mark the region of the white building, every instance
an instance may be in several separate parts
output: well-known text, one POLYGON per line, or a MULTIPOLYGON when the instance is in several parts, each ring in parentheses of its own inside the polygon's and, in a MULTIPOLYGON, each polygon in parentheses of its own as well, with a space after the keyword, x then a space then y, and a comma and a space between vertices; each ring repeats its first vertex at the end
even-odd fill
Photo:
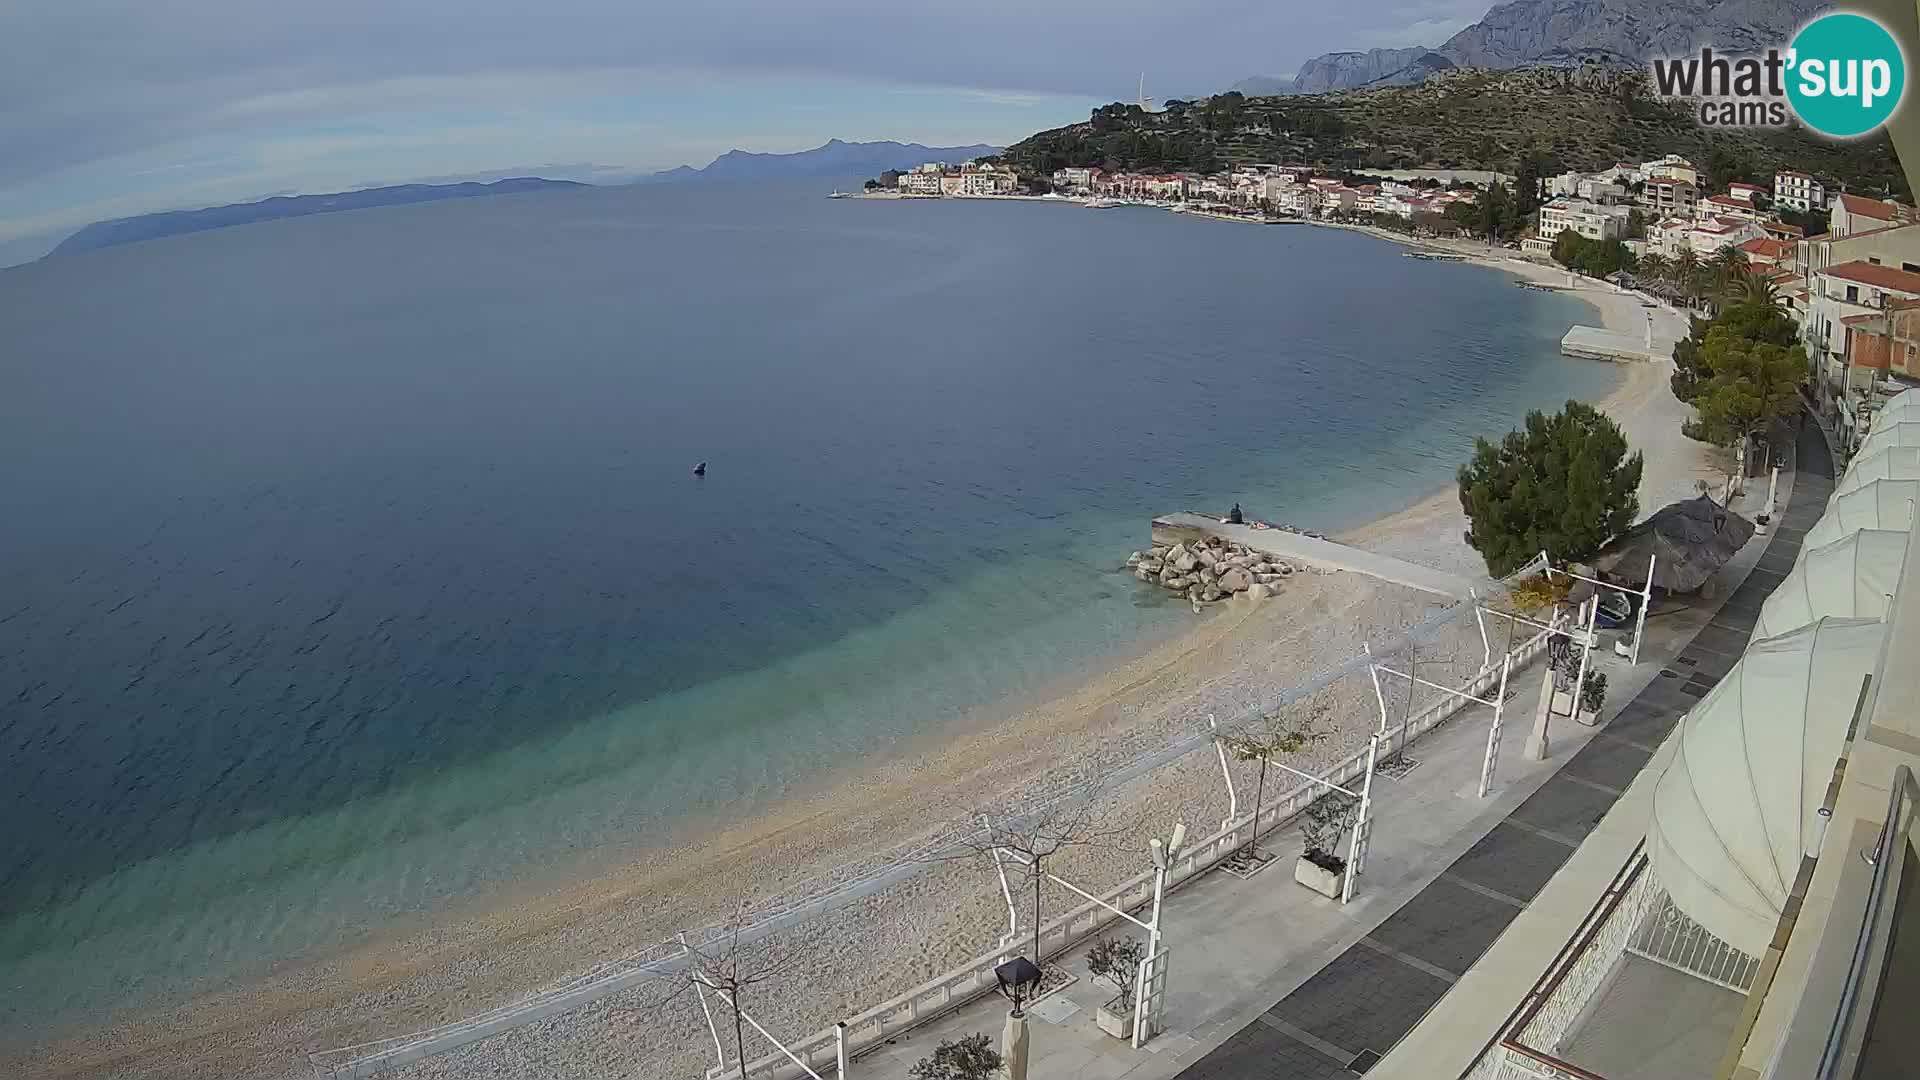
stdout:
POLYGON ((1600 240, 1620 239, 1624 235, 1627 211, 1623 208, 1604 207, 1589 201, 1563 197, 1551 200, 1541 206, 1538 235, 1550 241, 1556 238, 1564 231, 1570 230, 1587 239, 1600 240))
POLYGON ((1803 212, 1824 208, 1827 203, 1827 196, 1824 186, 1807 173, 1791 170, 1779 170, 1774 177, 1774 202, 1779 206, 1803 212))
POLYGON ((1054 171, 1053 182, 1056 188, 1062 188, 1074 191, 1084 192, 1092 190, 1101 173, 1101 169, 1088 167, 1068 167, 1054 171))
POLYGON ((1740 182, 1731 182, 1728 193, 1734 200, 1749 206, 1755 206, 1757 197, 1765 194, 1765 189, 1757 185, 1740 182))
POLYGON ((1833 198, 1829 218, 1829 234, 1838 237, 1884 228, 1896 224, 1904 224, 1915 220, 1914 208, 1889 200, 1881 200, 1843 193, 1833 198))
POLYGON ((1764 231, 1752 221, 1727 218, 1713 218, 1703 221, 1676 217, 1662 220, 1649 230, 1650 245, 1661 255, 1672 259, 1689 250, 1698 258, 1705 258, 1726 247, 1735 246, 1765 235, 1764 231))
POLYGON ((1017 175, 1013 170, 1001 167, 968 165, 962 168, 958 194, 974 196, 1016 194, 1020 187, 1017 175))
POLYGON ((1649 182, 1661 179, 1683 182, 1689 185, 1699 185, 1698 169, 1688 160, 1678 155, 1669 154, 1657 160, 1643 163, 1640 168, 1641 175, 1649 182))
POLYGON ((1730 218, 1757 222, 1763 214, 1749 201, 1743 200, 1733 194, 1715 194, 1700 200, 1696 205, 1696 217, 1702 220, 1710 220, 1714 218, 1730 218))
POLYGON ((930 172, 923 166, 910 172, 901 174, 898 180, 898 191, 907 194, 930 195, 940 195, 942 191, 943 172, 937 169, 930 172))

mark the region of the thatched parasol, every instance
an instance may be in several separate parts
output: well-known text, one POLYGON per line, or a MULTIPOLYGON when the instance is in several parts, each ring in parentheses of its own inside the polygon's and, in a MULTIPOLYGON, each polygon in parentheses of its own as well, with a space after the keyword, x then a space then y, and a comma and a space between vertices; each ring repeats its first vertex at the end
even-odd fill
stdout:
POLYGON ((1613 580, 1628 587, 1644 585, 1649 555, 1656 557, 1653 585, 1671 592, 1690 593, 1704 585, 1754 534, 1753 524, 1704 495, 1666 506, 1610 542, 1592 561, 1613 580))

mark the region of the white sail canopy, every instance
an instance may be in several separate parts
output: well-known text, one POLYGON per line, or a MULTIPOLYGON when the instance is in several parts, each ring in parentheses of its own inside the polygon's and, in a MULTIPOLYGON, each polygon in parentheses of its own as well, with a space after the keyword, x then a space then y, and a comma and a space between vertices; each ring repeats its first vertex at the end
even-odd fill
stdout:
POLYGON ((1869 482, 1845 494, 1833 497, 1823 515, 1808 532, 1802 542, 1806 548, 1824 546, 1861 529, 1887 529, 1906 531, 1911 529, 1916 505, 1920 500, 1920 481, 1883 479, 1869 482))
POLYGON ((1911 446, 1885 447, 1867 457, 1856 457, 1846 468, 1834 489, 1835 496, 1846 493, 1874 480, 1885 479, 1908 480, 1920 479, 1920 445, 1911 446))
POLYGON ((1911 421, 1920 421, 1920 393, 1913 390, 1906 390, 1890 398, 1875 415, 1870 429, 1875 431, 1894 424, 1911 421))
POLYGON ((1764 602, 1752 635, 1759 640, 1793 631, 1828 616, 1883 618, 1901 574, 1910 533, 1904 531, 1864 529, 1820 548, 1805 548, 1791 571, 1764 602))
POLYGON ((1856 449, 1854 455, 1855 459, 1864 459, 1888 447, 1920 445, 1920 414, 1912 421, 1895 420, 1882 425, 1876 425, 1856 449))
POLYGON ((1657 782, 1647 844, 1656 876, 1680 910, 1715 936, 1753 957, 1764 954, 1804 853, 1815 842, 1814 821, 1843 743, 1863 677, 1875 669, 1886 626, 1878 620, 1827 619, 1787 634, 1752 643, 1727 676, 1682 720, 1677 752, 1657 782))

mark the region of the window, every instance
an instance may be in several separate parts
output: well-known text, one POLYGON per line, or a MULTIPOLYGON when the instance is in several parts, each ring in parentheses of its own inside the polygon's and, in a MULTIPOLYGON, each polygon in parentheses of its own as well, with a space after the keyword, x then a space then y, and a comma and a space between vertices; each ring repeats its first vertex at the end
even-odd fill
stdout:
POLYGON ((1849 285, 1845 289, 1845 300, 1851 303, 1858 303, 1859 299, 1859 290, 1857 286, 1849 285))
POLYGON ((1872 265, 1881 265, 1881 260, 1877 257, 1870 256, 1868 260, 1872 265))
POLYGON ((1901 267, 1904 271, 1911 272, 1920 272, 1920 264, 1908 262, 1902 262, 1901 267))

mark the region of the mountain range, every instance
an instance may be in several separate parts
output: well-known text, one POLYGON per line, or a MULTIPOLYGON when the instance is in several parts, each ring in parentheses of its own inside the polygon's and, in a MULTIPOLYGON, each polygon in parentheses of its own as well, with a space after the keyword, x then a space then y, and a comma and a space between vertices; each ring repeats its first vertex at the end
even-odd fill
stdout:
POLYGON ((1511 68, 1540 65, 1570 66, 1587 60, 1639 66, 1656 57, 1684 55, 1706 44, 1726 53, 1751 53, 1784 44, 1804 21, 1834 4, 1829 0, 1639 0, 1516 0, 1493 7, 1482 19, 1435 47, 1378 48, 1362 52, 1333 52, 1309 59, 1292 78, 1256 75, 1232 87, 1248 95, 1315 94, 1367 87, 1419 83, 1434 72, 1457 67, 1511 68))
POLYGON ((165 237, 278 219, 394 205, 560 189, 584 189, 592 185, 531 177, 514 177, 489 183, 413 184, 369 188, 349 192, 275 197, 251 202, 196 209, 168 211, 104 221, 85 226, 55 246, 47 258, 165 237))
POLYGON ((1000 148, 986 145, 935 147, 890 141, 846 142, 835 138, 818 147, 801 152, 782 154, 749 152, 735 149, 719 156, 703 168, 684 166, 652 174, 641 182, 733 181, 820 177, 865 177, 889 170, 903 170, 928 162, 956 163, 999 153, 1000 148))

